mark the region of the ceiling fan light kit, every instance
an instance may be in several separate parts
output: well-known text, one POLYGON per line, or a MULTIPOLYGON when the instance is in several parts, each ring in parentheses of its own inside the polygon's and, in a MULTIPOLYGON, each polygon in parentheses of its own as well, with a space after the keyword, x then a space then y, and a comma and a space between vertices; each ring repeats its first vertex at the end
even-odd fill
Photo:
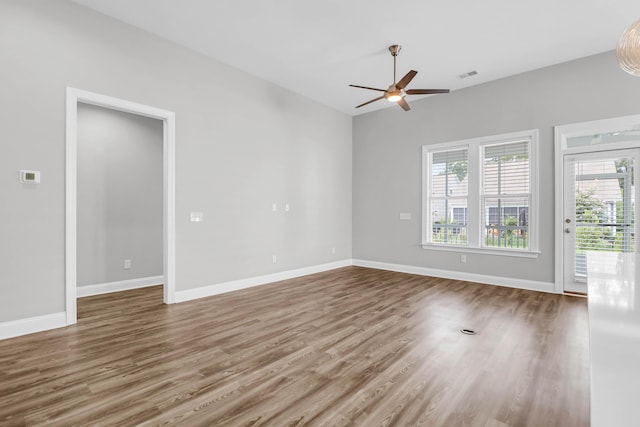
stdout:
POLYGON ((393 89, 389 88, 385 94, 386 99, 391 102, 395 102, 394 103, 399 101, 406 96, 406 92, 402 90, 393 89))
POLYGON ((636 76, 640 76, 640 20, 638 20, 623 33, 618 43, 616 50, 616 57, 621 68, 628 73, 636 76))
POLYGON ((411 70, 397 82, 396 77, 396 58, 401 49, 401 45, 390 45, 389 50, 394 59, 393 74, 393 82, 386 90, 384 89, 355 85, 348 86, 364 89, 383 92, 382 96, 375 98, 357 106, 354 108, 359 108, 382 99, 386 99, 391 102, 396 103, 405 111, 411 110, 405 99, 406 95, 418 95, 444 93, 449 93, 449 89, 411 89, 405 90, 406 87, 416 75, 417 71, 411 70))

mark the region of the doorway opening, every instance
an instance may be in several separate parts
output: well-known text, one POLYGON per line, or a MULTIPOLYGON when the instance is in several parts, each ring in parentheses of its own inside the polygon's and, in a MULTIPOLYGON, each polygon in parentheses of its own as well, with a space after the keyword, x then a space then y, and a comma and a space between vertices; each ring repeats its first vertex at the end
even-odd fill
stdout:
POLYGON ((587 294, 588 258, 602 252, 623 253, 636 253, 636 237, 637 193, 634 177, 640 154, 640 115, 556 127, 556 292, 587 294))
POLYGON ((162 208, 163 214, 162 229, 163 299, 166 304, 175 303, 175 134, 175 113, 116 98, 72 88, 67 88, 66 129, 66 214, 65 248, 66 322, 68 326, 77 322, 77 287, 78 283, 77 270, 77 235, 78 219, 77 215, 78 139, 78 103, 87 104, 108 109, 161 120, 162 124, 162 208))

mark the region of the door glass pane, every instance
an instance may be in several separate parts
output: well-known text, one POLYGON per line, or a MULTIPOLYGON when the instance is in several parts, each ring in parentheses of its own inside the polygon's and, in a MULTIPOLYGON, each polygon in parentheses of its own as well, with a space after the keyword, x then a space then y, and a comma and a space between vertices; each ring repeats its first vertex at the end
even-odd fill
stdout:
POLYGON ((635 252, 635 222, 634 217, 635 199, 633 158, 605 158, 603 159, 579 160, 575 162, 575 246, 575 281, 580 282, 585 282, 587 269, 586 264, 586 251, 623 252, 635 252))

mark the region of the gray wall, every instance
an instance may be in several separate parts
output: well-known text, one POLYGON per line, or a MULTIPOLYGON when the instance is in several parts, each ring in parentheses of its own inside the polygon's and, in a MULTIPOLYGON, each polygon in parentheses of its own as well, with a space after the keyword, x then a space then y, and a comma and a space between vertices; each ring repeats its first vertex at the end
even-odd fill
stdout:
POLYGON ((90 105, 78 103, 77 196, 77 286, 110 282, 163 275, 163 121, 90 105), (131 259, 131 269, 123 269, 125 259, 131 259))
POLYGON ((0 189, 3 199, 0 211, 0 322, 64 311, 65 86, 71 86, 176 112, 176 254, 176 287, 178 291, 207 285, 351 258, 352 126, 351 117, 201 55, 67 1, 7 0, 0 2, 0 111, 1 122, 0 189), (42 171, 42 184, 28 188, 18 183, 19 169, 34 169, 42 171), (204 223, 189 223, 189 211, 204 211, 204 223), (291 205, 290 213, 270 211, 273 203, 291 205), (278 264, 272 264, 272 254, 278 254, 278 264))
POLYGON ((356 117, 353 122, 354 166, 354 235, 354 258, 415 266, 548 282, 554 282, 554 153, 553 126, 558 125, 640 113, 640 79, 624 73, 618 66, 613 51, 511 77, 443 95, 411 102, 412 110, 408 114, 397 108, 374 112, 356 117), (539 128, 540 236, 540 257, 532 259, 469 254, 467 264, 460 264, 458 253, 427 250, 421 248, 421 145, 430 144, 518 131, 539 128), (412 219, 404 222, 398 219, 399 212, 412 212, 412 219))

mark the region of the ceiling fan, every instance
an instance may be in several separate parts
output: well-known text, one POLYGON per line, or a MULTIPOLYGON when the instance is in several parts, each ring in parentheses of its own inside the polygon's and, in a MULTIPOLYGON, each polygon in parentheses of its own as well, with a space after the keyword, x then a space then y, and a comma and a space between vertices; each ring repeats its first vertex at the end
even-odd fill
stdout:
POLYGON ((401 45, 392 45, 388 47, 394 61, 394 83, 389 86, 386 90, 377 88, 355 85, 350 85, 348 86, 377 91, 384 92, 382 96, 368 101, 355 107, 355 108, 359 108, 384 98, 391 102, 395 102, 406 111, 410 110, 410 107, 405 99, 405 95, 419 95, 428 94, 449 93, 449 89, 405 89, 418 72, 414 70, 409 71, 401 80, 396 82, 396 58, 401 48, 401 45))

